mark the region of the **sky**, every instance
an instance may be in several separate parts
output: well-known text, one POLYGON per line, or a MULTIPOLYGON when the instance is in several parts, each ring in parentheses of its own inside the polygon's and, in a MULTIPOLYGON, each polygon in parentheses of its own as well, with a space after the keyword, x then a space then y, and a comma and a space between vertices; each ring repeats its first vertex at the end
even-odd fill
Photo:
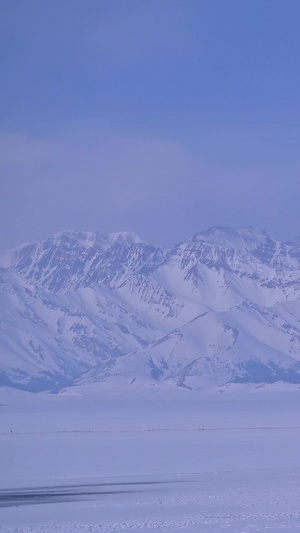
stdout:
POLYGON ((300 70, 300 0, 57 0, 1 0, 0 7, 0 203, 0 250, 30 241, 46 239, 49 235, 63 230, 134 231, 145 241, 165 246, 174 244, 212 226, 259 227, 281 241, 300 235, 300 132, 300 70))

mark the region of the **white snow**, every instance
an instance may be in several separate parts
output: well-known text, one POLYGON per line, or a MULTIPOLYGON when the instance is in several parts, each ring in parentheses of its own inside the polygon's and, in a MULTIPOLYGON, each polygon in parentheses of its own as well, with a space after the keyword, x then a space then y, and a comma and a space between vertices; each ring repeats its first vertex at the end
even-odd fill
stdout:
POLYGON ((202 392, 194 392, 163 386, 113 386, 111 382, 71 388, 59 394, 33 394, 5 388, 0 389, 0 533, 89 533, 116 531, 189 532, 230 532, 237 533, 298 531, 300 526, 300 419, 299 410, 300 390, 295 386, 271 385, 264 387, 238 385, 202 392))
POLYGON ((80 231, 67 231, 54 235, 44 242, 25 245, 9 252, 3 260, 8 269, 0 269, 0 363, 1 383, 26 387, 30 390, 57 389, 61 384, 109 379, 120 376, 149 381, 154 378, 193 388, 199 388, 216 381, 220 384, 231 381, 273 381, 278 380, 299 381, 298 370, 300 347, 300 247, 274 241, 265 233, 254 228, 235 229, 219 227, 197 234, 194 238, 165 251, 142 243, 134 234, 124 232, 112 234, 80 231))

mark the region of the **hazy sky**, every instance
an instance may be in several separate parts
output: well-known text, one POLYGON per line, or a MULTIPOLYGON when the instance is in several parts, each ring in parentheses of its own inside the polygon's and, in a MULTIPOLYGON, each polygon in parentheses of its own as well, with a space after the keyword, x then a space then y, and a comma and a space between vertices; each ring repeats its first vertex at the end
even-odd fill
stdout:
POLYGON ((239 226, 256 225, 280 240, 300 235, 300 30, 300 0, 0 0, 1 115, 0 120, 1 218, 0 249, 32 240, 44 239, 52 233, 67 229, 110 231, 134 231, 147 241, 159 244, 172 244, 212 225, 239 226))

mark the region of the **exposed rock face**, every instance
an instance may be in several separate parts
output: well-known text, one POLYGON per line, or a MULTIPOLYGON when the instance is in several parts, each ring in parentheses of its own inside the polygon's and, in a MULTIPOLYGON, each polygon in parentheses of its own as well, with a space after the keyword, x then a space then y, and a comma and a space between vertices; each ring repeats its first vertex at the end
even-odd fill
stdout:
POLYGON ((159 380, 190 388, 195 388, 231 382, 270 382, 282 380, 300 384, 300 239, 282 244, 258 229, 211 228, 170 249, 161 249, 144 243, 136 236, 128 233, 102 234, 95 232, 62 232, 41 243, 28 244, 3 254, 0 269, 0 383, 30 390, 56 389, 66 384, 122 378, 125 383, 159 380))

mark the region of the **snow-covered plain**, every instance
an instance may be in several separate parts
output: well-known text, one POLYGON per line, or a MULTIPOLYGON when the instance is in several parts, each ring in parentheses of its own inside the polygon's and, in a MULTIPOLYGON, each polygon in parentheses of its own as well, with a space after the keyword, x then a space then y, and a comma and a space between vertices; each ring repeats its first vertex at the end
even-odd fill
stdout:
POLYGON ((143 529, 155 532, 213 532, 300 531, 300 444, 299 387, 276 384, 263 387, 234 385, 209 391, 195 392, 160 385, 128 387, 103 383, 67 389, 59 394, 40 393, 36 394, 5 388, 0 389, 0 532, 49 533, 136 531, 143 529))

